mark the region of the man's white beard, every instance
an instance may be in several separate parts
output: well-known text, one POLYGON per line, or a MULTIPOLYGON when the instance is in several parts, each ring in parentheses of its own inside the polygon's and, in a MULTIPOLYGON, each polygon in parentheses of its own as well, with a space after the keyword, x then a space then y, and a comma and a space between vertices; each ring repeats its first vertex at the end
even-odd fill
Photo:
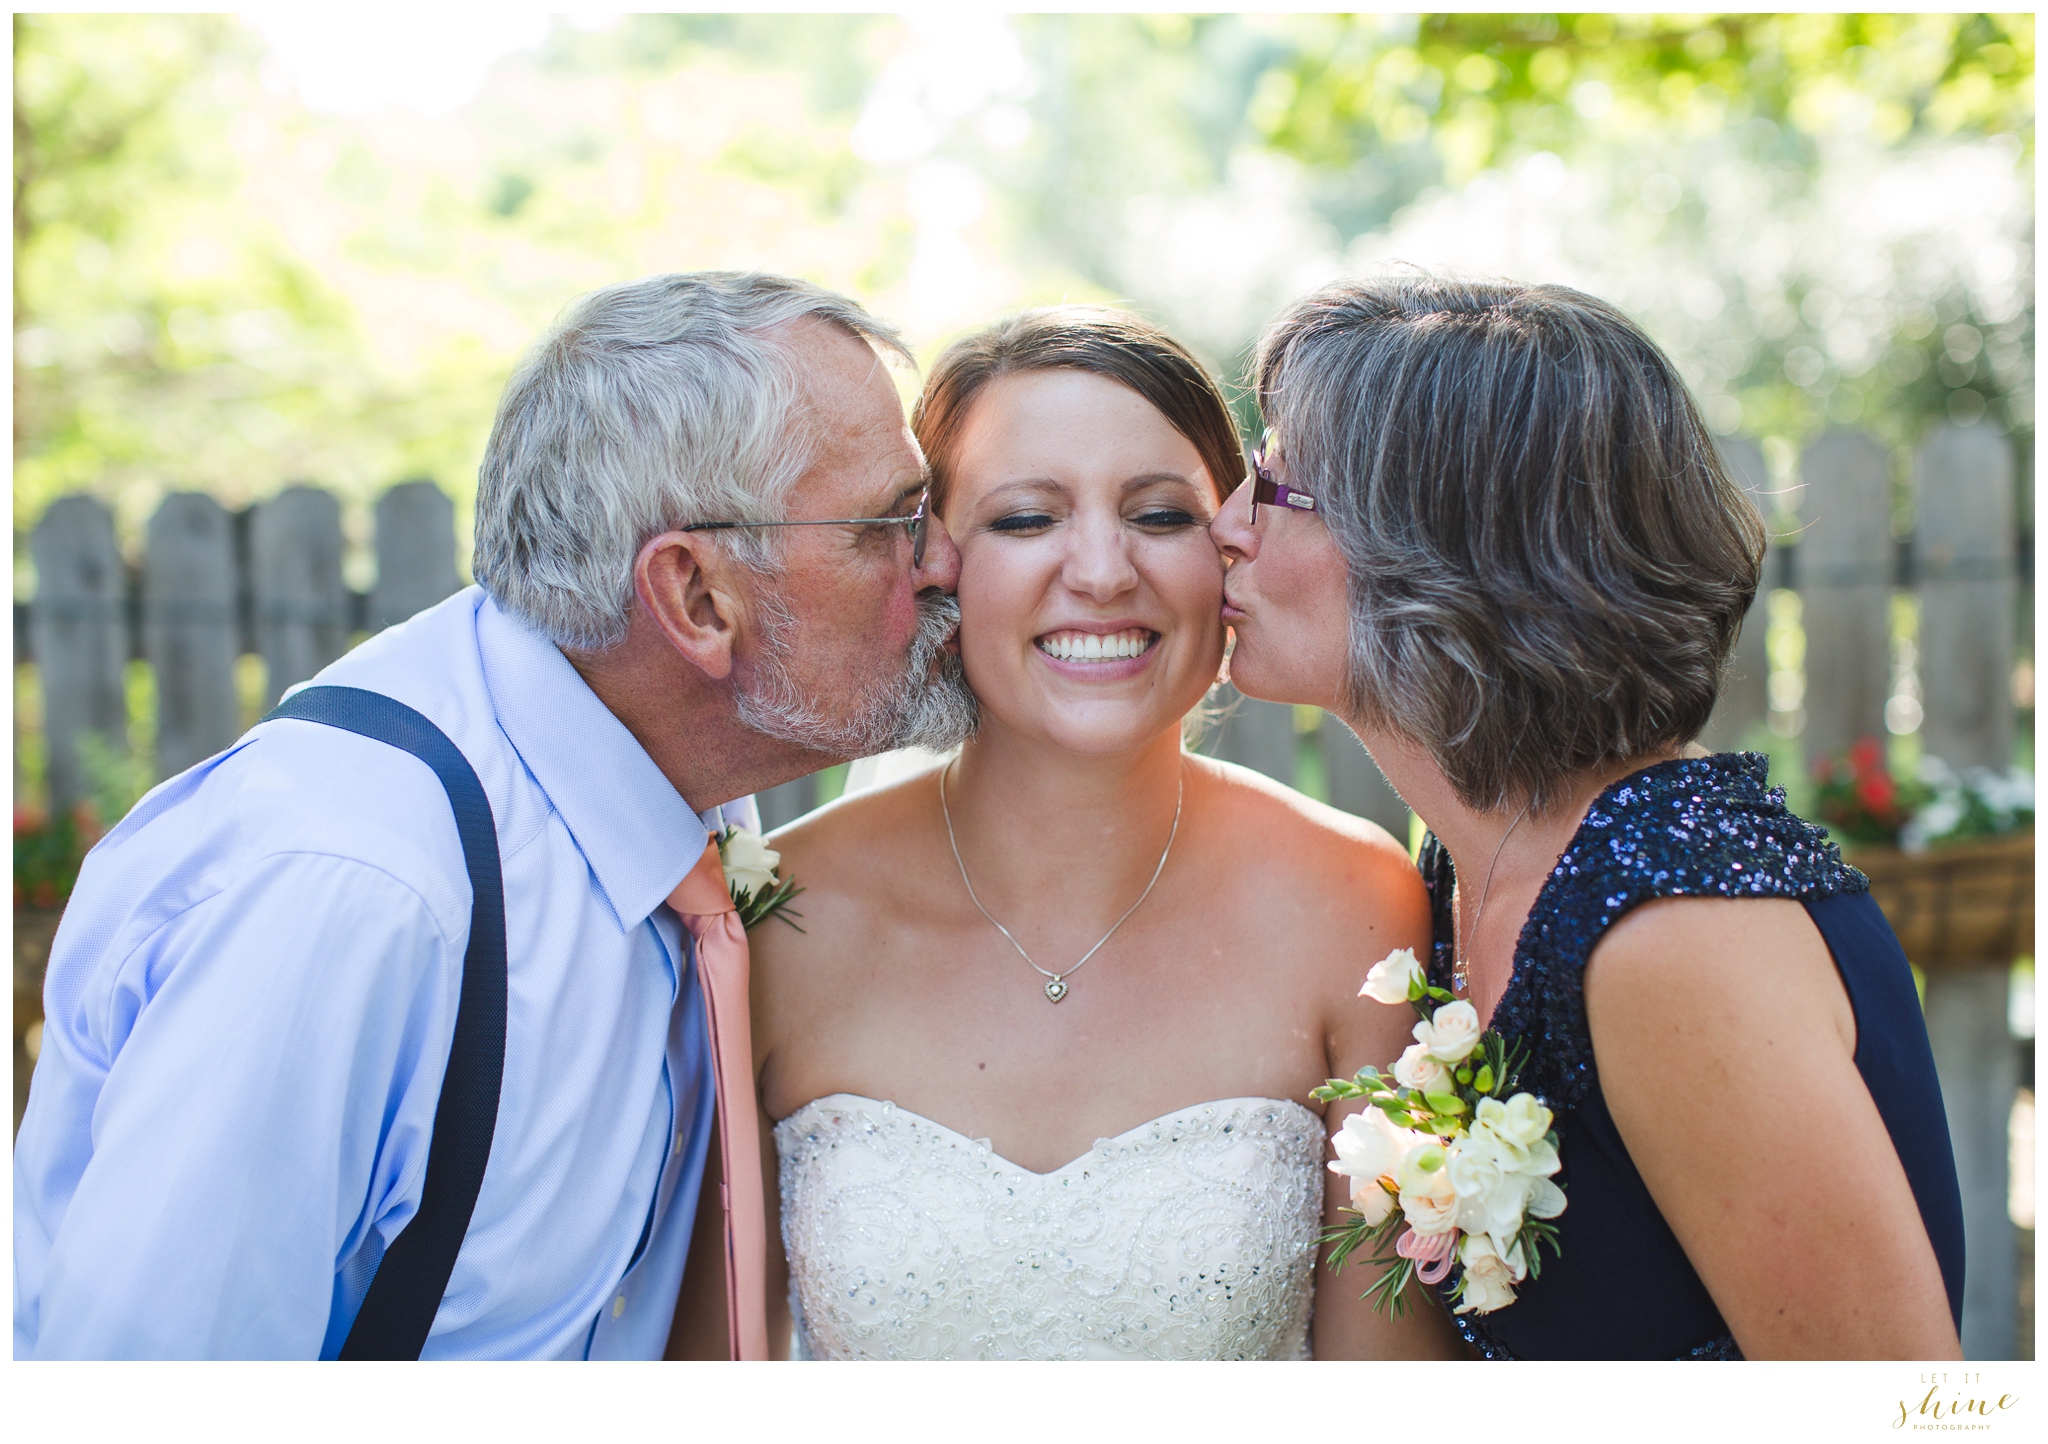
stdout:
POLYGON ((978 724, 978 703, 966 684, 960 657, 944 648, 959 626, 959 608, 955 597, 934 591, 919 596, 919 624, 902 676, 853 700, 850 715, 829 716, 812 697, 805 696, 790 669, 797 623, 781 597, 765 586, 760 592, 762 649, 756 676, 737 693, 739 720, 760 733, 821 753, 848 758, 871 757, 900 747, 919 746, 936 751, 949 751, 972 735, 978 724))

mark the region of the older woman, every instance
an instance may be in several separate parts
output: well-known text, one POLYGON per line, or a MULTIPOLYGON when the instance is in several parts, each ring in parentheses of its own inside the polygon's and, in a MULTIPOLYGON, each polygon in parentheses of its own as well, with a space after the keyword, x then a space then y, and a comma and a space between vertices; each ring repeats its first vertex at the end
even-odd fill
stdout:
POLYGON ((1694 746, 1760 572, 1763 534, 1756 512, 1727 478, 1685 386, 1652 341, 1607 304, 1564 288, 1406 278, 1337 284, 1298 303, 1265 336, 1256 385, 1273 444, 1211 529, 1229 560, 1224 616, 1236 633, 1232 677, 1248 695, 1327 707, 1346 720, 1431 831, 1420 859, 1436 913, 1435 982, 1470 998, 1490 1026, 1531 1050, 1522 1082, 1556 1110, 1567 1210, 1557 1219, 1561 1247, 1500 1311, 1459 1317, 1461 1331, 1488 1358, 1957 1357, 1962 1262, 1960 1201, 1938 1088, 1907 962, 1860 876, 1818 830, 1788 813, 1758 754, 1706 755, 1694 746))

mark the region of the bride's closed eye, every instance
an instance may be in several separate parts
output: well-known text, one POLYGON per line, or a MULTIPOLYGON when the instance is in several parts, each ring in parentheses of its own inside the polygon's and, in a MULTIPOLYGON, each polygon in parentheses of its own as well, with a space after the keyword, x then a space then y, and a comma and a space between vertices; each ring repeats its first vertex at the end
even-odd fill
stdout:
MULTIPOLYGON (((1126 518, 1129 524, 1154 532, 1169 532, 1195 527, 1206 527, 1208 520, 1183 508, 1166 506, 1148 508, 1126 518)), ((1047 512, 1028 511, 1002 516, 987 523, 987 530, 1010 535, 1031 535, 1050 529, 1060 519, 1047 512)))
POLYGON ((1029 534, 1042 531, 1052 526, 1056 519, 1046 512, 1026 511, 999 517, 987 524, 989 530, 1007 534, 1029 534))
POLYGON ((1184 509, 1175 507, 1156 507, 1147 509, 1130 518, 1132 523, 1149 530, 1162 531, 1176 530, 1194 526, 1207 526, 1207 521, 1184 509))

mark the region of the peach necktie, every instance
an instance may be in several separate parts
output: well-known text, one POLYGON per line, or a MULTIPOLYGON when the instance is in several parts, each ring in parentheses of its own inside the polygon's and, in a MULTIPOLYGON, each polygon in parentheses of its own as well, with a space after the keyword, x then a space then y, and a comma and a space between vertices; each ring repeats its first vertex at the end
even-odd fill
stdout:
POLYGON ((766 1228, 758 1120, 750 1034, 748 941, 728 889, 714 836, 697 864, 667 899, 695 940, 699 979, 706 999, 722 1154, 729 1340, 735 1360, 764 1360, 768 1357, 765 1303, 766 1228))

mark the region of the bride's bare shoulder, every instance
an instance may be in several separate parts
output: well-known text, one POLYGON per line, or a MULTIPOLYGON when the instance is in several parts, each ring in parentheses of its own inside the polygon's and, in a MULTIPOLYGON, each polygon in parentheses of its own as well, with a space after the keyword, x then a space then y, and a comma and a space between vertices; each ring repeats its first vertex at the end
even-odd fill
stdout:
POLYGON ((781 854, 781 875, 795 878, 807 893, 799 908, 856 907, 871 912, 905 886, 905 880, 916 876, 931 845, 931 822, 937 811, 934 771, 925 771, 893 783, 833 801, 770 834, 769 843, 781 854))
POLYGON ((1223 760, 1192 754, 1188 758, 1233 820, 1278 835, 1285 835, 1333 855, 1408 856, 1405 839, 1396 839, 1380 825, 1314 799, 1257 771, 1223 760))
POLYGON ((1427 912, 1426 896, 1404 840, 1396 838, 1378 824, 1322 803, 1251 769, 1215 759, 1191 755, 1190 759, 1214 800, 1219 815, 1247 853, 1246 866, 1270 874, 1266 881, 1289 890, 1312 889, 1335 902, 1345 898, 1367 908, 1427 912))
POLYGON ((1227 911, 1252 920, 1272 997, 1306 1000, 1316 1008, 1325 1035, 1329 1066, 1344 1072, 1397 1053, 1405 1038, 1404 1011, 1360 1005, 1356 994, 1371 966, 1396 948, 1428 949, 1432 925, 1427 892, 1405 846, 1379 825, 1328 806, 1245 768, 1201 758, 1198 766, 1215 800, 1215 817, 1229 831, 1222 851, 1231 879, 1213 889, 1227 911))

